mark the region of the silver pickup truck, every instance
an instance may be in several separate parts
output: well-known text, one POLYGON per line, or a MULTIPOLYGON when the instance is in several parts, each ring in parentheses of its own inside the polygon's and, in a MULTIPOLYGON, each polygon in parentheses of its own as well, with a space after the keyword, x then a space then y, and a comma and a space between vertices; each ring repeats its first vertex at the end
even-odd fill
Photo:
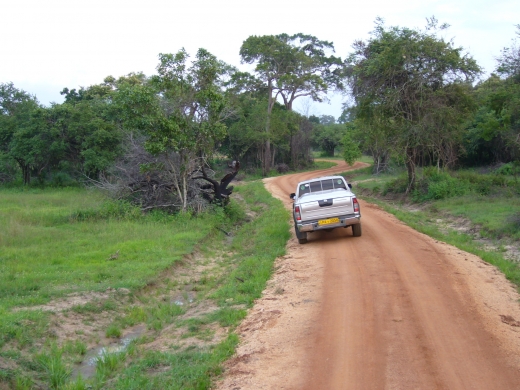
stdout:
POLYGON ((347 183, 342 176, 328 176, 299 182, 296 192, 289 196, 294 200, 293 209, 293 213, 296 235, 300 244, 307 242, 307 234, 314 231, 321 230, 328 230, 341 227, 346 228, 352 225, 353 236, 358 237, 362 234, 360 218, 361 218, 359 203, 355 195, 351 190, 351 185, 347 183))

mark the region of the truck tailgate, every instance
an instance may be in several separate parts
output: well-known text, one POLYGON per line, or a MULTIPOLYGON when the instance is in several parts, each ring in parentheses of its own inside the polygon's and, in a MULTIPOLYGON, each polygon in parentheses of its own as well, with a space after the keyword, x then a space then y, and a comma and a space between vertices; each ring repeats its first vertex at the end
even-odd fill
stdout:
POLYGON ((328 198, 330 199, 323 198, 319 200, 309 199, 309 201, 300 203, 301 215, 302 221, 314 220, 344 215, 353 214, 354 210, 352 202, 352 196, 342 196, 344 197, 328 198))

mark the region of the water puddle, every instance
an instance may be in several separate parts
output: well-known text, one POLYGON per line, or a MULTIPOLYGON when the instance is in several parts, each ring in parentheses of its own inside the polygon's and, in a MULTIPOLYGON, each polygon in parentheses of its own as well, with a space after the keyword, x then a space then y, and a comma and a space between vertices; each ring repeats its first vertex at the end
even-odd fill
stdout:
POLYGON ((194 302, 196 298, 196 294, 194 292, 190 291, 186 291, 181 295, 179 295, 172 299, 170 302, 178 306, 185 306, 190 304, 194 302))
POLYGON ((128 347, 131 342, 141 336, 146 330, 146 325, 140 325, 130 329, 117 343, 112 343, 106 346, 98 346, 88 351, 82 363, 75 367, 71 376, 72 380, 76 379, 80 374, 83 379, 89 379, 95 375, 96 367, 97 362, 101 360, 108 354, 112 354, 124 352, 128 347))

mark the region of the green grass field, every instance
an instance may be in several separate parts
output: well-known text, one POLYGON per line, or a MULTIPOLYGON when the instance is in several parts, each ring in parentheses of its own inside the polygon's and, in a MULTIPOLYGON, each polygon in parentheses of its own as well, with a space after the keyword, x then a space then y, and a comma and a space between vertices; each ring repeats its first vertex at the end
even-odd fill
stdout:
POLYGON ((145 215, 130 205, 107 200, 99 193, 82 189, 0 190, 0 388, 29 389, 127 389, 144 388, 177 389, 207 389, 221 369, 219 365, 233 353, 239 338, 232 332, 255 299, 259 297, 271 273, 274 259, 284 253, 289 233, 288 214, 279 201, 271 198, 260 181, 236 187, 237 199, 225 208, 195 216, 187 213, 174 216, 157 213, 145 215), (104 338, 117 340, 129 327, 143 326, 144 331, 122 351, 107 353, 96 360, 95 373, 87 378, 73 374, 89 354, 89 349, 104 338), (95 298, 55 312, 35 308, 79 295, 95 298), (143 346, 156 338, 166 338, 172 346, 165 352, 152 351, 143 346), (63 337, 61 328, 73 319, 79 323, 73 337, 63 337), (180 306, 171 298, 172 294, 182 294, 191 299, 180 306), (198 306, 215 308, 209 311, 191 315, 198 306), (183 341, 193 339, 201 343, 187 346, 183 341), (224 338, 215 337, 219 328, 223 329, 224 338), (189 259, 196 257, 198 262, 192 264, 189 259))

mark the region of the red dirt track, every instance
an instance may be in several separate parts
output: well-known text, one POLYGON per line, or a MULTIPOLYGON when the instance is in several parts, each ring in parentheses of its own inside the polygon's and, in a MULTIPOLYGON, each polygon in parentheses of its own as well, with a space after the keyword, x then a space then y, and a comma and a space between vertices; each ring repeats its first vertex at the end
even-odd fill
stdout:
MULTIPOLYGON (((272 280, 239 329, 241 340, 236 356, 229 361, 224 377, 218 384, 218 389, 452 389, 520 389, 520 297, 513 286, 494 268, 477 257, 418 233, 374 205, 361 201, 363 235, 353 238, 351 228, 310 234, 308 244, 299 245, 293 235, 287 247, 287 255, 277 260, 272 280)), ((349 170, 344 162, 334 168, 279 177, 264 180, 268 190, 291 208, 289 193, 294 192, 297 183, 302 180, 349 170)))

